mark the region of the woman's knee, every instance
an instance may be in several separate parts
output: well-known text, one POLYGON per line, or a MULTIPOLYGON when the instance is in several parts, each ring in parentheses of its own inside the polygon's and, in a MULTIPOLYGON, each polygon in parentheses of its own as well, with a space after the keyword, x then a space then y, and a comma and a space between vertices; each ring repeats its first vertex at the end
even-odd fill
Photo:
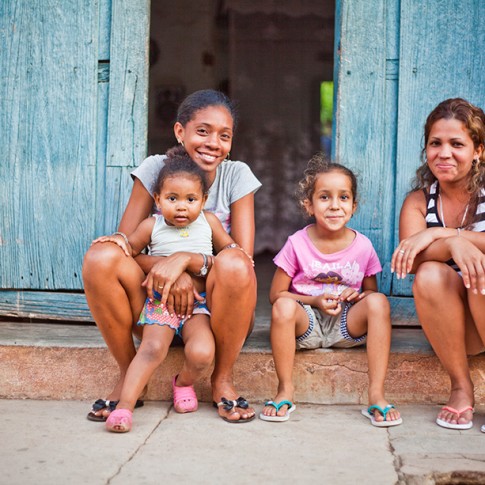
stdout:
POLYGON ((425 297, 428 298, 441 298, 443 289, 449 288, 450 281, 456 276, 456 272, 450 267, 444 263, 432 261, 421 263, 416 271, 413 284, 413 293, 415 298, 425 297))
POLYGON ((214 265, 214 271, 217 279, 227 285, 233 284, 241 287, 251 283, 255 282, 255 275, 253 266, 248 256, 240 250, 236 249, 230 249, 222 252, 215 258, 214 265))
POLYGON ((120 258, 124 256, 120 248, 113 244, 107 243, 97 243, 90 247, 85 255, 83 263, 82 274, 85 281, 99 278, 99 275, 104 273, 108 274, 112 274, 115 267, 120 258))

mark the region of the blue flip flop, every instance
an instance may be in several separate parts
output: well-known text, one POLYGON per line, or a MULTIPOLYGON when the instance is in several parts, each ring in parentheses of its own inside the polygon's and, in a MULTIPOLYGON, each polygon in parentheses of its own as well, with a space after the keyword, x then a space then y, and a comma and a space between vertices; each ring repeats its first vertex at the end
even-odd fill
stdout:
POLYGON ((264 403, 265 406, 271 406, 275 408, 277 413, 281 408, 283 406, 287 404, 288 408, 284 416, 280 416, 276 415, 274 416, 270 416, 264 415, 261 411, 259 418, 264 421, 275 422, 284 422, 290 420, 290 414, 296 409, 296 405, 294 405, 291 401, 287 400, 280 401, 279 404, 269 400, 264 403))
POLYGON ((384 409, 377 405, 373 405, 369 406, 367 410, 361 410, 362 415, 366 417, 371 420, 371 425, 378 427, 389 427, 396 426, 402 424, 402 418, 398 418, 397 420, 387 421, 387 414, 391 409, 395 409, 395 405, 389 404, 384 409), (382 421, 377 421, 372 411, 377 410, 383 416, 384 420, 382 421))

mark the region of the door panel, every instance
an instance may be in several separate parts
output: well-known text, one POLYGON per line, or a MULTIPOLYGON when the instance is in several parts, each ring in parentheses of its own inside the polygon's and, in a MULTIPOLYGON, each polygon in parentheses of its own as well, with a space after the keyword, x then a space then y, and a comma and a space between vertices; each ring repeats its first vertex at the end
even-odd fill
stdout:
MULTIPOLYGON (((0 53, 0 144, 3 148, 0 158, 0 289, 9 290, 0 292, 0 313, 27 315, 33 298, 24 298, 15 290, 82 291, 81 270, 83 256, 93 238, 115 229, 132 188, 129 173, 144 157, 146 150, 146 136, 149 0, 105 0, 74 0, 35 2, 28 0, 6 0, 0 3, 0 39, 3 47, 0 53)), ((61 316, 67 312, 61 308, 56 312, 61 316)), ((59 300, 68 301, 70 297, 65 295, 59 300)), ((51 308, 46 314, 57 310, 51 308)))
MULTIPOLYGON (((485 108, 485 60, 483 53, 485 46, 485 30, 483 26, 485 19, 483 5, 473 0, 456 1, 444 0, 437 2, 415 2, 411 0, 401 0, 399 92, 398 111, 396 173, 396 210, 395 220, 397 229, 400 208, 419 164, 423 140, 423 128, 427 115, 439 102, 452 97, 462 97, 480 106, 485 108)), ((403 281, 395 279, 392 288, 393 295, 411 295, 411 286, 412 278, 407 278, 403 281)), ((398 244, 398 235, 396 231, 394 244, 398 244)))

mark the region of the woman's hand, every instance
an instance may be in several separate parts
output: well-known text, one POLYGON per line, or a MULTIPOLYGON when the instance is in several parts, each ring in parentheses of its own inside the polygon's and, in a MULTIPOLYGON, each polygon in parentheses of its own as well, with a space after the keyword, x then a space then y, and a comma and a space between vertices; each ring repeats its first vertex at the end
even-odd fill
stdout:
POLYGON ((192 277, 188 273, 183 273, 174 283, 171 288, 170 293, 167 299, 167 309, 170 314, 175 314, 181 318, 189 317, 193 314, 194 300, 203 301, 204 299, 197 291, 194 286, 192 277))
POLYGON ((428 228, 430 229, 425 229, 405 239, 403 239, 393 253, 391 261, 391 272, 396 273, 396 277, 399 279, 404 278, 412 271, 416 256, 430 246, 436 238, 437 233, 436 229, 440 228, 428 228))
MULTIPOLYGON (((146 289, 148 297, 152 299, 154 298, 153 291, 157 291, 161 296, 161 303, 166 306, 168 297, 171 292, 171 288, 181 275, 185 272, 190 261, 190 256, 185 255, 182 253, 175 253, 154 264, 142 284, 146 289)), ((172 311, 174 311, 173 304, 172 302, 172 311)))
POLYGON ((132 249, 129 243, 125 239, 122 235, 118 234, 112 234, 114 235, 102 236, 97 238, 90 244, 93 245, 99 243, 111 242, 117 245, 122 249, 126 256, 132 256, 132 249))
POLYGON ((455 236, 446 239, 446 243, 449 249, 451 256, 461 271, 464 285, 467 289, 471 289, 473 293, 477 294, 479 292, 485 296, 485 254, 471 242, 465 238, 460 236, 455 236))

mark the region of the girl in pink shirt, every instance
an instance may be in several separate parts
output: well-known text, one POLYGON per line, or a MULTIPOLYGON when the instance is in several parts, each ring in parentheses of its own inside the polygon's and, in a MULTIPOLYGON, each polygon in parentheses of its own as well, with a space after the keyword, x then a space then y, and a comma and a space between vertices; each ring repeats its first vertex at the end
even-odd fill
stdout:
POLYGON ((357 207, 357 181, 353 172, 341 165, 326 160, 318 153, 311 159, 300 183, 298 192, 300 203, 308 215, 316 221, 292 235, 273 260, 277 266, 270 292, 270 300, 272 304, 271 341, 274 360, 279 383, 275 399, 266 402, 259 418, 266 421, 287 421, 296 407, 293 403, 294 387, 292 378, 295 349, 310 349, 335 347, 346 348, 367 344, 369 386, 368 395, 369 407, 361 413, 370 419, 373 426, 386 427, 402 424, 402 420, 397 409, 384 398, 384 382, 387 370, 391 338, 390 305, 385 295, 378 293, 376 275, 382 268, 370 239, 346 226, 357 207))

